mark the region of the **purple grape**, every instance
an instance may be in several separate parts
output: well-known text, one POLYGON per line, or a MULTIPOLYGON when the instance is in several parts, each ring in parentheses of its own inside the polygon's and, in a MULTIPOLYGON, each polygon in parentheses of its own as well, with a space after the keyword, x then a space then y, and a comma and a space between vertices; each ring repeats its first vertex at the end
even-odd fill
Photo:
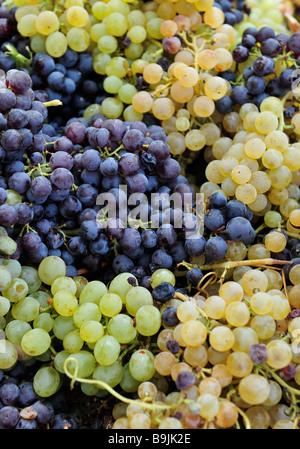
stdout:
POLYGON ((12 225, 16 224, 18 218, 16 209, 12 206, 7 204, 4 204, 0 206, 0 225, 7 227, 14 226, 12 225))
POLYGON ((74 161, 72 156, 66 152, 62 151, 57 151, 57 152, 53 154, 50 158, 49 163, 51 169, 54 170, 57 168, 61 167, 70 170, 72 169, 74 161))
POLYGON ((30 231, 26 233, 25 233, 22 238, 22 244, 25 250, 31 252, 37 251, 38 250, 41 243, 41 239, 39 235, 37 233, 30 231))
POLYGON ((3 404, 7 406, 11 406, 15 404, 17 401, 19 397, 19 387, 16 385, 12 383, 8 383, 3 385, 0 387, 0 398, 3 404))
POLYGON ((254 344, 250 346, 249 351, 249 356, 254 363, 258 363, 258 364, 266 362, 268 357, 266 345, 264 344, 254 344))
POLYGON ((14 428, 17 424, 19 420, 19 412, 17 408, 12 406, 5 406, 0 409, 0 425, 5 429, 10 429, 14 428))
POLYGON ((45 177, 41 176, 37 176, 39 177, 34 178, 30 186, 30 192, 37 198, 47 198, 51 192, 52 189, 50 181, 45 177))
POLYGON ((175 383, 178 390, 186 390, 190 388, 191 386, 195 384, 196 379, 194 374, 189 372, 183 371, 182 370, 177 376, 175 383))
POLYGON ((137 173, 140 167, 140 163, 138 155, 133 153, 127 153, 123 154, 118 163, 120 172, 127 176, 129 175, 133 175, 137 173))
POLYGON ((111 140, 117 142, 121 140, 126 130, 124 123, 119 119, 108 119, 103 123, 102 128, 102 129, 106 129, 109 131, 111 140))
POLYGON ((66 137, 71 140, 72 143, 79 144, 83 142, 85 138, 86 134, 86 128, 82 122, 78 121, 74 121, 67 126, 65 131, 66 133, 66 137))
POLYGON ((14 93, 10 90, 6 88, 0 88, 0 110, 1 112, 5 112, 9 110, 15 106, 16 104, 16 97, 14 93))
POLYGON ((71 188, 74 182, 74 178, 71 172, 68 170, 64 168, 56 168, 52 173, 50 177, 50 181, 53 186, 60 190, 69 189, 71 188))

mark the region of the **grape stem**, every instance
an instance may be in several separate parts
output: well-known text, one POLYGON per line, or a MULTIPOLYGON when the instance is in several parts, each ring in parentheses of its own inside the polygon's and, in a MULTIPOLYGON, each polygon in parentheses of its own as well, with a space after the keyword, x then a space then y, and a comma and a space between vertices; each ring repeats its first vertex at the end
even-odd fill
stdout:
POLYGON ((65 373, 71 380, 70 388, 73 389, 74 387, 74 383, 77 382, 86 383, 96 385, 103 389, 107 390, 111 394, 121 401, 130 404, 135 404, 139 405, 143 408, 147 408, 153 410, 159 409, 164 410, 175 408, 177 407, 177 404, 167 405, 153 404, 132 399, 125 397, 116 391, 110 386, 106 382, 95 379, 90 379, 82 378, 78 377, 78 372, 79 368, 78 365, 78 361, 73 357, 69 357, 64 361, 63 368, 65 373), (71 363, 75 363, 74 374, 69 371, 68 366, 71 363))
POLYGON ((194 268, 192 267, 197 267, 204 271, 209 270, 216 270, 222 268, 228 268, 226 269, 235 268, 241 266, 255 266, 259 267, 263 265, 290 265, 293 263, 290 261, 278 260, 271 258, 265 258, 267 259, 253 260, 231 261, 226 262, 222 263, 212 264, 208 264, 200 266, 196 264, 190 264, 184 261, 178 264, 177 267, 182 265, 189 269, 194 268))
POLYGON ((289 393, 300 396, 300 390, 297 389, 292 387, 285 382, 275 371, 276 370, 271 369, 266 365, 264 363, 263 368, 268 371, 267 372, 271 374, 274 379, 283 387, 287 389, 289 392, 289 393))

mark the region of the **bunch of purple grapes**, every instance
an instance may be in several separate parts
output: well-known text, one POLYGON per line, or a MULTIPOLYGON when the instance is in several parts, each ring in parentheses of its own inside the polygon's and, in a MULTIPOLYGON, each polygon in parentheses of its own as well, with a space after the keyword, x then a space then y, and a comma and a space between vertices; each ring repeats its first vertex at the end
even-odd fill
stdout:
MULTIPOLYGON (((285 33, 276 34, 274 30, 268 26, 264 26, 258 30, 254 26, 246 29, 243 33, 241 42, 236 46, 232 52, 233 59, 238 64, 244 63, 251 56, 255 53, 257 56, 253 63, 245 68, 242 73, 242 79, 238 80, 235 73, 230 70, 221 73, 221 76, 233 83, 233 87, 230 97, 224 97, 216 102, 216 108, 220 113, 225 114, 232 112, 236 104, 240 105, 251 102, 259 108, 262 101, 270 96, 274 96, 280 98, 292 89, 292 85, 295 71, 300 65, 300 32, 296 32, 291 36, 285 33), (289 66, 277 76, 275 69, 275 62, 278 57, 289 60, 289 66), (272 74, 276 75, 270 79, 267 77, 272 74)), ((298 109, 298 107, 293 105, 285 108, 284 112, 286 118, 291 118, 298 109)))

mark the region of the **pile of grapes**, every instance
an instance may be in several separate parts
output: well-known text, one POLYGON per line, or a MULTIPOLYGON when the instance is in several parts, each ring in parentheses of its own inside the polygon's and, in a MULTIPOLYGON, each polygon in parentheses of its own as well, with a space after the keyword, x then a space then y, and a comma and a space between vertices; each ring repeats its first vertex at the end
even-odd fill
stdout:
POLYGON ((0 429, 300 429, 300 358, 299 345, 300 317, 300 25, 290 3, 278 0, 162 0, 148 1, 112 0, 12 0, 0 3, 0 429))

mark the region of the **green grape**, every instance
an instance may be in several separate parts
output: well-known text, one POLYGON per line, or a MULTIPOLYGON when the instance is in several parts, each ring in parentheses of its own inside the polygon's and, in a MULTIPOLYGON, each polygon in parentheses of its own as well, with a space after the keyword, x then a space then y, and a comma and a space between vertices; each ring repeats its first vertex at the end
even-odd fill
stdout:
POLYGON ((106 14, 106 3, 101 1, 95 1, 97 2, 93 3, 91 10, 94 17, 99 20, 103 20, 105 18, 106 14))
POLYGON ((37 15, 33 14, 26 14, 25 16, 21 17, 21 18, 18 23, 17 27, 18 31, 22 36, 29 37, 34 35, 37 31, 35 24, 37 15))
POLYGON ((98 305, 99 305, 100 300, 105 293, 107 293, 107 288, 103 282, 99 281, 91 281, 85 286, 83 288, 80 294, 80 306, 84 303, 94 303, 98 305))
POLYGON ((9 286, 12 280, 12 277, 10 272, 6 267, 2 266, 0 266, 0 291, 6 290, 9 286))
POLYGON ((18 260, 10 259, 6 259, 0 258, 0 266, 3 266, 8 269, 8 270, 11 274, 12 279, 13 278, 22 277, 21 275, 22 267, 19 261, 18 260))
MULTIPOLYGON (((75 358, 78 364, 78 372, 77 376, 85 378, 91 376, 94 371, 96 367, 96 362, 94 356, 90 352, 85 350, 82 350, 78 352, 73 354, 66 359, 66 360, 75 358)), ((69 360, 66 367, 68 371, 72 374, 74 374, 75 370, 75 366, 76 366, 73 360, 69 360)))
POLYGON ((22 268, 21 273, 19 277, 25 281, 27 283, 28 287, 28 294, 30 294, 36 292, 40 287, 42 283, 39 277, 38 270, 33 267, 29 266, 22 266, 22 268))
POLYGON ((133 325, 133 320, 128 315, 122 314, 118 314, 110 319, 107 329, 109 334, 115 337, 119 343, 123 344, 130 343, 136 336, 137 331, 133 325))
POLYGON ((127 84, 123 84, 118 91, 118 96, 121 101, 126 104, 131 104, 133 96, 137 93, 137 89, 133 85, 126 83, 127 84))
POLYGON ((46 51, 45 40, 46 42, 46 37, 41 34, 37 33, 35 35, 30 38, 30 46, 32 50, 35 53, 44 52, 46 51))
POLYGON ((17 244, 13 239, 8 236, 1 234, 0 237, 0 254, 5 255, 12 255, 17 249, 17 244))
POLYGON ((10 300, 3 296, 0 296, 0 317, 2 317, 6 315, 10 309, 10 300))
POLYGON ((64 276, 58 277, 60 278, 55 279, 51 286, 51 291, 52 295, 55 295, 58 291, 62 290, 66 290, 70 292, 74 295, 76 294, 77 288, 75 281, 70 277, 64 276))
POLYGON ((2 339, 1 341, 0 339, 0 369, 8 369, 14 366, 17 361, 18 357, 18 352, 14 344, 11 342, 7 340, 2 339))
POLYGON ((130 315, 134 316, 136 315, 138 310, 143 306, 148 305, 153 305, 153 299, 151 293, 145 287, 137 286, 129 291, 126 296, 125 304, 127 310, 130 315))
POLYGON ((101 323, 97 321, 91 320, 90 321, 86 321, 80 328, 80 335, 82 339, 86 342, 90 343, 94 343, 100 339, 103 335, 104 333, 104 329, 101 323))
POLYGON ((45 330, 40 328, 35 328, 37 329, 32 329, 25 333, 21 341, 21 345, 22 349, 27 355, 34 356, 40 355, 47 351, 51 344, 51 338, 49 334, 45 330))
POLYGON ((54 319, 53 328, 53 333, 58 340, 63 340, 65 336, 66 335, 70 332, 77 329, 76 323, 75 325, 72 315, 71 317, 70 317, 59 316, 54 319))
POLYGON ((16 319, 22 320, 28 322, 33 321, 39 314, 40 305, 38 301, 34 298, 29 296, 21 300, 16 303, 13 304, 12 309, 11 308, 13 318, 16 319))
POLYGON ((128 393, 132 393, 137 392, 139 386, 141 382, 137 380, 131 375, 129 366, 129 362, 124 366, 123 377, 120 383, 120 386, 124 392, 128 393))
POLYGON ((58 352, 57 353, 55 356, 53 361, 54 367, 57 371, 63 374, 65 373, 64 368, 64 363, 66 359, 70 356, 70 354, 69 352, 65 350, 62 350, 58 352))
POLYGON ((8 189, 6 192, 7 192, 7 197, 6 204, 13 206, 22 202, 22 197, 20 194, 13 190, 8 189))
POLYGON ((121 13, 122 14, 126 17, 129 13, 130 12, 130 8, 128 4, 125 2, 121 0, 110 0, 107 4, 106 2, 105 15, 106 17, 110 16, 112 13, 117 12, 121 13))
POLYGON ((53 306, 56 311, 62 316, 72 316, 78 306, 78 301, 77 299, 70 291, 66 290, 60 290, 54 295, 53 300, 53 306))
POLYGON ((64 337, 63 342, 63 346, 65 350, 69 353, 75 353, 79 352, 82 348, 84 343, 83 339, 81 338, 79 329, 77 329, 70 332, 64 337))
POLYGON ((138 332, 142 335, 147 336, 151 336, 156 334, 160 328, 161 324, 161 315, 159 311, 155 306, 151 305, 145 305, 138 309, 136 316, 136 328, 138 332))
POLYGON ((105 335, 97 341, 94 348, 94 355, 97 362, 98 363, 103 366, 108 366, 112 364, 116 361, 119 356, 120 352, 120 344, 115 337, 109 335, 105 335))
MULTIPOLYGON (((3 226, 0 226, 0 235, 4 235, 7 236, 8 234, 6 230, 3 226)), ((7 259, 0 259, 0 263, 3 263, 1 262, 7 259)))
POLYGON ((116 57, 111 58, 109 62, 105 65, 105 70, 104 74, 108 76, 114 75, 119 77, 120 78, 124 78, 127 74, 129 69, 129 65, 127 60, 124 58, 120 56, 116 56, 116 57))
POLYGON ((103 101, 101 105, 103 114, 109 119, 115 119, 121 116, 124 107, 122 101, 117 98, 110 97, 106 97, 103 101))
POLYGON ((80 305, 75 311, 73 315, 73 319, 76 326, 80 328, 85 322, 92 320, 96 321, 100 321, 100 320, 102 316, 98 306, 95 303, 91 302, 92 303, 88 302, 80 305))
POLYGON ((137 9, 129 12, 127 16, 128 26, 129 24, 129 29, 133 27, 138 25, 144 27, 146 23, 146 18, 144 14, 141 10, 137 9))
POLYGON ((140 58, 143 53, 144 48, 142 44, 138 44, 132 43, 126 48, 125 47, 124 53, 127 59, 130 59, 135 60, 139 58, 140 58))
POLYGON ((136 26, 131 27, 127 33, 127 35, 131 41, 133 43, 137 44, 141 43, 146 39, 147 35, 147 33, 144 27, 138 25, 134 25, 136 26))
MULTIPOLYGON (((102 36, 106 36, 108 33, 107 28, 105 23, 97 23, 91 26, 89 33, 90 31, 90 37, 93 42, 97 43, 102 36)), ((96 48, 98 49, 97 46, 96 48)))
POLYGON ((92 104, 87 107, 84 112, 83 117, 89 120, 96 114, 102 113, 101 112, 102 110, 101 105, 94 103, 96 104, 92 104))
POLYGON ((62 32, 58 31, 57 31, 52 34, 48 36, 45 42, 46 51, 47 51, 49 55, 55 58, 59 58, 65 54, 69 44, 70 48, 71 46, 69 41, 69 39, 74 46, 73 38, 67 36, 67 39, 66 37, 62 32))
POLYGON ((81 52, 87 50, 88 47, 90 43, 90 40, 88 32, 84 29, 83 28, 74 27, 70 29, 69 29, 66 36, 67 45, 73 50, 77 52, 81 52))
POLYGON ((129 273, 124 272, 116 276, 111 282, 109 286, 109 293, 114 293, 118 295, 122 300, 123 304, 125 304, 126 296, 129 290, 130 290, 134 287, 138 286, 138 282, 136 277, 129 273))
POLYGON ((46 366, 39 369, 36 373, 33 380, 33 386, 36 393, 41 397, 49 397, 53 395, 58 389, 60 385, 60 376, 58 372, 53 368, 49 366, 46 366))
POLYGON ((43 329, 47 332, 50 333, 51 329, 52 330, 54 322, 54 320, 49 313, 44 312, 44 313, 39 314, 34 320, 33 323, 33 327, 35 328, 39 328, 43 329))
POLYGON ((132 105, 129 105, 128 107, 124 109, 123 114, 124 119, 127 121, 142 121, 143 119, 143 114, 136 111, 134 109, 132 105))
POLYGON ((30 294, 30 296, 38 300, 41 308, 46 308, 49 306, 48 301, 50 297, 50 295, 45 291, 40 290, 30 294))
POLYGON ((88 280, 85 277, 81 276, 77 276, 73 278, 73 279, 76 285, 76 289, 77 288, 75 296, 78 298, 79 298, 82 291, 84 287, 88 284, 88 280))
POLYGON ((97 45, 99 50, 103 53, 111 54, 115 52, 117 50, 118 46, 118 42, 116 38, 112 36, 108 35, 105 35, 99 38, 97 45))
POLYGON ((175 286, 176 280, 174 274, 169 270, 162 268, 164 269, 159 269, 157 270, 152 274, 150 282, 151 282, 151 287, 154 288, 163 282, 167 282, 175 286))
POLYGON ((60 258, 56 256, 49 256, 42 260, 43 261, 39 264, 38 273, 40 278, 42 282, 48 285, 52 284, 56 278, 66 275, 66 265, 64 261, 60 258))
MULTIPOLYGON (((123 372, 124 370, 121 361, 115 361, 114 363, 108 366, 106 366, 98 365, 94 371, 92 376, 93 378, 94 379, 102 381, 106 383, 113 388, 118 385, 121 381, 123 377, 123 372)), ((98 385, 97 385, 99 389, 105 389, 98 385)))
POLYGON ((278 228, 282 220, 282 217, 280 213, 275 211, 269 211, 265 214, 264 219, 264 221, 266 225, 270 228, 278 228))
POLYGON ((5 328, 6 338, 13 343, 20 345, 23 337, 28 331, 32 329, 30 324, 24 321, 20 320, 13 320, 8 323, 5 328))
POLYGON ((107 65, 111 60, 112 59, 110 55, 104 53, 100 53, 94 57, 93 66, 94 71, 98 74, 103 75, 107 74, 106 73, 106 67, 107 65))
POLYGON ((102 297, 100 301, 99 308, 102 314, 108 317, 112 317, 119 314, 122 309, 122 301, 120 297, 117 294, 113 293, 107 293, 102 297))
POLYGON ((109 76, 105 78, 103 83, 103 87, 105 91, 111 94, 117 94, 120 88, 123 84, 123 80, 116 76, 109 76))
POLYGON ((152 38, 152 39, 161 40, 163 39, 163 37, 160 30, 161 25, 164 21, 165 20, 160 18, 156 17, 158 18, 153 18, 148 21, 146 25, 146 29, 148 36, 152 38))
POLYGON ((4 330, 4 329, 6 325, 6 318, 4 317, 0 317, 0 329, 3 330, 4 330))
POLYGON ((97 385, 84 383, 81 383, 80 386, 82 393, 88 396, 95 396, 99 391, 99 387, 98 389, 97 385))
POLYGON ((129 369, 132 376, 137 380, 141 382, 148 381, 154 376, 155 372, 154 362, 155 358, 153 354, 149 351, 145 349, 140 349, 133 353, 130 358, 129 365, 129 369))
POLYGON ((56 14, 52 11, 46 11, 48 10, 40 12, 37 16, 35 24, 36 26, 37 32, 43 35, 49 35, 55 32, 59 29, 59 20, 56 14))
POLYGON ((106 24, 108 32, 110 35, 119 37, 123 36, 126 32, 128 28, 128 25, 126 17, 122 14, 118 12, 114 12, 108 16, 106 16, 106 24))
POLYGON ((6 297, 12 302, 17 302, 25 298, 28 293, 28 285, 23 279, 19 278, 14 278, 11 283, 7 289, 3 290, 2 294, 6 297))

